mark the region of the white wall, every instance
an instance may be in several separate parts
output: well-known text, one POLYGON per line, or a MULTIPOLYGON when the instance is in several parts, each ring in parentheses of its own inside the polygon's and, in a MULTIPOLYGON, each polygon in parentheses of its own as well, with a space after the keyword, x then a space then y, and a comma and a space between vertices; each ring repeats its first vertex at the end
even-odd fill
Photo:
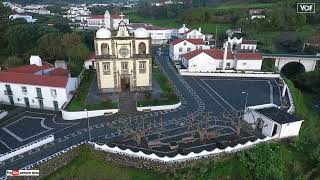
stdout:
POLYGON ((147 110, 151 111, 166 110, 175 109, 179 107, 180 105, 181 107, 181 102, 179 102, 179 103, 171 105, 154 106, 138 107, 137 106, 137 111, 147 111, 147 110))
POLYGON ((216 69, 216 61, 210 56, 205 53, 202 53, 197 56, 193 58, 188 61, 188 68, 189 72, 214 72, 216 69))
POLYGON ((210 46, 206 45, 195 45, 187 41, 183 41, 175 45, 170 45, 169 54, 170 58, 175 61, 180 61, 182 60, 179 56, 195 50, 200 49, 210 49, 210 46), (179 48, 180 49, 181 47, 182 51, 180 52, 179 48), (186 42, 186 45, 184 45, 184 42, 186 42), (190 51, 188 51, 188 48, 190 48, 190 51))
POLYGON ((38 98, 37 100, 37 95, 36 88, 41 88, 43 100, 44 108, 53 110, 54 106, 53 101, 57 101, 58 103, 59 108, 61 108, 63 104, 67 101, 67 93, 74 89, 72 86, 73 85, 71 81, 68 81, 68 83, 67 88, 48 87, 44 86, 26 85, 22 84, 6 83, 0 82, 0 97, 1 97, 0 101, 1 101, 5 104, 10 104, 10 101, 8 95, 5 95, 4 92, 6 89, 5 85, 8 84, 11 86, 12 93, 13 95, 14 105, 19 106, 25 107, 25 104, 24 97, 26 97, 29 99, 30 107, 35 108, 40 108, 38 98), (51 89, 55 89, 57 93, 57 94, 56 98, 51 95, 51 89), (23 95, 21 87, 24 86, 27 88, 27 93, 23 95))
POLYGON ((237 59, 236 70, 261 70, 262 62, 262 60, 238 60, 237 59))
POLYGON ((282 138, 296 136, 298 135, 303 121, 302 119, 301 121, 299 121, 291 123, 283 124, 281 129, 280 138, 282 138))
POLYGON ((88 117, 92 117, 103 116, 106 114, 113 114, 118 112, 118 109, 114 109, 100 110, 96 110, 88 111, 88 115, 86 111, 67 111, 62 109, 61 112, 62 112, 62 116, 64 120, 72 120, 83 119, 88 117))
POLYGON ((18 155, 22 154, 31 150, 39 147, 52 142, 54 141, 54 137, 55 136, 51 135, 50 136, 40 139, 23 146, 13 150, 12 151, 5 154, 1 154, 0 157, 0 162, 3 161, 4 161, 18 155))
POLYGON ((185 69, 180 69, 179 71, 180 75, 185 76, 204 76, 221 77, 250 77, 267 78, 279 78, 280 76, 280 74, 275 74, 267 72, 257 73, 251 72, 247 72, 243 73, 242 71, 235 72, 237 71, 228 72, 226 72, 218 71, 213 73, 199 72, 189 72, 189 70, 185 69))
MULTIPOLYGON (((312 71, 315 69, 316 63, 317 62, 316 59, 312 60, 314 59, 310 59, 304 60, 303 58, 295 57, 282 57, 280 58, 276 58, 275 65, 278 68, 281 72, 281 70, 287 63, 294 62, 300 62, 305 68, 305 69, 307 72, 312 71)), ((319 57, 318 60, 320 59, 319 57)))
POLYGON ((256 44, 241 44, 240 49, 247 50, 256 50, 257 46, 256 44))

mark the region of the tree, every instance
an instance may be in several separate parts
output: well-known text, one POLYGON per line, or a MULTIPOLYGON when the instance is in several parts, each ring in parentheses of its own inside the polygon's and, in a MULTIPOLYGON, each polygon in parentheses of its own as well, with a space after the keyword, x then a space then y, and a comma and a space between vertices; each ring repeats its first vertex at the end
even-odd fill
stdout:
POLYGON ((43 36, 38 40, 38 48, 37 48, 39 53, 42 57, 50 62, 54 62, 56 60, 60 59, 64 59, 65 55, 64 54, 63 48, 61 44, 61 35, 56 33, 51 33, 43 36))
POLYGON ((73 32, 74 33, 68 33, 63 35, 61 42, 62 46, 68 50, 69 49, 70 49, 75 46, 81 43, 81 38, 77 33, 73 32))
POLYGON ((22 59, 15 56, 14 56, 7 58, 2 65, 6 68, 11 68, 20 66, 24 64, 23 60, 22 59))
POLYGON ((8 17, 10 13, 10 9, 6 7, 4 7, 3 3, 2 5, 2 1, 0 1, 0 25, 1 23, 0 28, 0 48, 6 46, 6 40, 5 35, 8 27, 8 23, 9 23, 8 17))

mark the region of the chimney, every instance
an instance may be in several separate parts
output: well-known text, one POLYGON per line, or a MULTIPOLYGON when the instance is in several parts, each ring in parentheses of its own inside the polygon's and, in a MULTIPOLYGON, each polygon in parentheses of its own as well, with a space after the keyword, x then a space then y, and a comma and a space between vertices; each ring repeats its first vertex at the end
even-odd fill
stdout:
POLYGON ((198 30, 201 34, 201 27, 199 27, 198 30))
POLYGON ((37 55, 31 55, 30 60, 30 65, 34 65, 33 64, 38 66, 42 66, 42 62, 41 58, 37 55))

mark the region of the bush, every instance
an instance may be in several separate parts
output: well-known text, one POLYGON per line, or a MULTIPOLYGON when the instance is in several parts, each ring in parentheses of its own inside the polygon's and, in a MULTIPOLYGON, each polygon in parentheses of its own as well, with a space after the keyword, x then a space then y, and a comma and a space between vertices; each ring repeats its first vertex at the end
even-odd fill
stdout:
POLYGON ((278 144, 271 144, 263 143, 265 144, 261 144, 250 150, 241 152, 239 156, 241 164, 246 167, 251 171, 252 176, 256 179, 281 179, 284 177, 285 173, 285 160, 283 159, 283 155, 281 150, 281 146, 278 144))

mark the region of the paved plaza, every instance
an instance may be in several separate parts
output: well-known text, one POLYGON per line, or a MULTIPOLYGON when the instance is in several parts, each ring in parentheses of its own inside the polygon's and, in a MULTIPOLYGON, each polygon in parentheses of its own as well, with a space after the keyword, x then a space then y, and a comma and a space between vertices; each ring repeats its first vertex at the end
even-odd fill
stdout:
POLYGON ((270 103, 281 104, 279 87, 276 79, 236 78, 192 77, 183 77, 178 74, 165 54, 156 56, 156 60, 180 97, 181 105, 178 109, 131 114, 120 113, 109 116, 102 116, 89 119, 91 139, 89 137, 87 119, 72 121, 66 121, 61 118, 61 114, 48 111, 41 111, 28 109, 24 112, 10 118, 7 123, 1 124, 0 133, 0 153, 16 148, 53 133, 56 140, 50 144, 6 161, 0 164, 0 175, 4 174, 6 169, 21 168, 78 143, 89 140, 96 142, 102 142, 125 149, 129 148, 134 151, 142 151, 149 154, 154 152, 160 156, 173 156, 177 154, 187 154, 191 152, 199 152, 203 150, 212 150, 216 148, 221 148, 251 141, 263 136, 242 124, 241 131, 237 131, 237 121, 243 111, 245 103, 245 96, 242 92, 248 93, 248 106, 270 103))

